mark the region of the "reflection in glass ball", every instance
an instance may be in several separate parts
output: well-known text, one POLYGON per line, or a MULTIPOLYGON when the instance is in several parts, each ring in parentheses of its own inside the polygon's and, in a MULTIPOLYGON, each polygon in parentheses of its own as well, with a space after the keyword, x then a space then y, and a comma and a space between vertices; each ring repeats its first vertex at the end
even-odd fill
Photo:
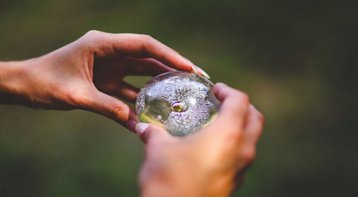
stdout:
POLYGON ((136 110, 139 120, 143 122, 153 123, 161 126, 168 130, 172 135, 179 136, 183 136, 191 133, 202 127, 212 119, 218 110, 220 104, 211 91, 213 84, 207 79, 195 74, 177 71, 162 74, 150 80, 140 92, 137 98, 136 105, 136 110))

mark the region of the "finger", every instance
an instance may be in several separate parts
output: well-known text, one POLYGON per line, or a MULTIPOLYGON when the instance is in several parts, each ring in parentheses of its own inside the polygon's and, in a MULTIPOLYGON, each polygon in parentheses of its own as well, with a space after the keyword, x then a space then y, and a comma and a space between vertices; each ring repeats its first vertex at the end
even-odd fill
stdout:
POLYGON ((224 84, 220 83, 219 83, 214 86, 213 91, 216 97, 222 102, 219 111, 217 120, 226 124, 224 125, 231 125, 238 128, 242 128, 246 120, 247 115, 249 106, 249 100, 248 96, 244 93, 238 90, 232 88, 224 84))
POLYGON ((249 114, 247 120, 245 124, 245 131, 244 133, 245 137, 245 141, 247 145, 254 148, 258 140, 261 135, 263 127, 263 121, 264 123, 263 116, 253 105, 250 105, 249 110, 249 114))
POLYGON ((123 81, 121 81, 116 83, 114 82, 109 83, 99 86, 98 85, 98 90, 106 94, 121 98, 127 101, 131 102, 135 101, 139 91, 139 89, 123 81))
POLYGON ((158 126, 152 124, 144 123, 139 123, 135 126, 135 130, 137 134, 143 142, 147 144, 150 143, 158 143, 158 141, 163 140, 164 140, 170 137, 170 134, 164 129, 158 126))
POLYGON ((112 92, 112 95, 115 95, 120 97, 121 98, 126 100, 127 101, 132 102, 136 101, 137 96, 139 92, 139 89, 133 86, 132 85, 125 82, 121 82, 117 89, 112 92))
POLYGON ((261 134, 263 126, 263 117, 260 112, 257 111, 253 105, 250 105, 248 115, 243 134, 241 139, 243 147, 239 150, 242 159, 247 166, 251 165, 255 157, 256 153, 256 145, 259 138, 261 134))
POLYGON ((174 71, 176 71, 177 70, 167 66, 159 61, 152 58, 126 58, 126 60, 124 60, 128 62, 127 66, 128 68, 126 75, 139 75, 152 76, 156 76, 162 73, 174 71))
POLYGON ((129 106, 117 99, 113 97, 96 90, 95 91, 91 91, 86 97, 85 101, 83 103, 83 107, 87 110, 106 116, 118 122, 127 128, 134 133, 135 125, 137 123, 137 119, 135 113, 129 106))
POLYGON ((103 32, 95 31, 91 31, 86 34, 85 38, 86 36, 90 41, 95 40, 94 44, 95 52, 97 56, 106 56, 110 54, 114 55, 118 54, 127 56, 138 57, 148 57, 153 58, 171 67, 179 70, 188 71, 192 71, 194 64, 188 60, 172 49, 153 38, 147 35, 131 34, 112 34, 103 32))

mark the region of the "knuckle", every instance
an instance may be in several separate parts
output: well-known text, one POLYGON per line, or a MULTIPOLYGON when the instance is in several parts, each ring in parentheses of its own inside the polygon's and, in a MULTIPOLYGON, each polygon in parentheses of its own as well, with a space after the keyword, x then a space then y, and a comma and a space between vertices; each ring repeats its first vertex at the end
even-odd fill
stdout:
POLYGON ((257 113, 257 118, 260 123, 263 124, 264 124, 265 120, 265 119, 264 115, 260 112, 257 113))
POLYGON ((258 134, 258 136, 260 136, 262 132, 264 124, 264 115, 263 117, 262 113, 258 112, 256 114, 255 120, 256 118, 255 123, 256 125, 255 130, 258 134))
POLYGON ((85 36, 90 37, 96 37, 101 34, 101 32, 97 30, 89 30, 85 35, 85 36))
POLYGON ((139 42, 139 48, 140 52, 144 55, 147 55, 153 46, 155 41, 156 40, 149 35, 143 34, 135 34, 134 36, 133 34, 133 39, 139 42))
POLYGON ((90 43, 94 44, 98 43, 101 38, 102 38, 103 32, 96 30, 91 30, 87 32, 83 37, 84 38, 82 38, 85 44, 92 44, 90 43))
POLYGON ((241 131, 240 133, 237 129, 232 128, 228 133, 228 135, 226 137, 226 141, 229 141, 227 142, 231 141, 235 143, 237 143, 238 140, 242 138, 243 135, 241 131))
POLYGON ((249 107, 250 101, 249 96, 245 93, 243 93, 239 91, 235 91, 233 92, 232 93, 232 100, 230 99, 231 100, 232 108, 234 111, 241 112, 242 109, 249 107))
POLYGON ((239 138, 240 140, 243 136, 243 133, 239 126, 235 125, 237 124, 222 124, 223 126, 221 127, 222 131, 226 131, 221 133, 225 142, 229 142, 231 141, 236 143, 239 138))
POLYGON ((249 165, 251 165, 253 162, 256 156, 255 150, 252 148, 248 148, 250 149, 247 149, 243 151, 241 156, 243 160, 243 162, 244 162, 249 165))
POLYGON ((237 94, 239 101, 240 101, 244 104, 248 104, 247 105, 250 103, 250 99, 247 93, 237 91, 239 92, 237 92, 238 96, 237 94))
POLYGON ((143 45, 143 50, 147 51, 148 50, 152 48, 156 45, 156 41, 152 36, 144 34, 143 34, 141 35, 140 36, 140 40, 142 41, 143 45))
POLYGON ((250 100, 250 99, 247 93, 244 92, 239 90, 233 89, 231 89, 230 93, 233 98, 236 98, 234 99, 241 103, 249 104, 250 100))
POLYGON ((141 40, 145 42, 148 42, 149 43, 154 41, 154 38, 152 36, 145 34, 141 34, 139 35, 141 40))
POLYGON ((110 117, 111 118, 115 120, 123 122, 122 121, 124 120, 120 120, 123 118, 121 118, 123 113, 125 109, 121 106, 117 106, 115 107, 111 110, 109 115, 110 117))

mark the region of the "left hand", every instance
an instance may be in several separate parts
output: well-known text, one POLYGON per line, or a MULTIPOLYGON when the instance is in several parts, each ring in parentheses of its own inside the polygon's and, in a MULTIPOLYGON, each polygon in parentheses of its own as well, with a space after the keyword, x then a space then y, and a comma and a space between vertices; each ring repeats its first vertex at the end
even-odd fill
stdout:
POLYGON ((124 77, 130 75, 149 75, 154 76, 164 72, 175 70, 179 70, 191 72, 195 66, 191 62, 160 42, 147 35, 129 34, 113 34, 96 31, 90 31, 77 40, 55 51, 41 57, 15 63, 20 69, 16 85, 13 85, 13 94, 20 98, 22 103, 34 107, 65 110, 72 109, 82 109, 92 111, 106 116, 120 123, 133 131, 136 120, 135 114, 126 103, 114 97, 122 98, 127 101, 135 101, 138 91, 138 89, 123 81, 124 77))

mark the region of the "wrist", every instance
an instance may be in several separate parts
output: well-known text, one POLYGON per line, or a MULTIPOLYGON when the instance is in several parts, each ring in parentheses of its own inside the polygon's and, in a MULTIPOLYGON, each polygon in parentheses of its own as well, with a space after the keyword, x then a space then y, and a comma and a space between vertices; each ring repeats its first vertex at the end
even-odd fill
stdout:
POLYGON ((140 186, 141 192, 141 197, 153 197, 151 196, 160 197, 164 197, 168 196, 175 197, 180 197, 184 196, 189 197, 198 197, 202 196, 209 197, 222 197, 229 196, 234 187, 234 183, 231 178, 226 176, 222 176, 212 179, 212 177, 206 178, 199 175, 195 175, 195 173, 186 173, 185 172, 176 174, 172 178, 152 176, 144 181, 142 181, 140 186))
POLYGON ((174 197, 180 197, 185 196, 187 197, 204 196, 201 192, 196 189, 201 188, 193 185, 197 185, 195 184, 188 186, 188 182, 192 182, 187 180, 183 183, 184 182, 175 182, 164 180, 156 180, 152 179, 147 181, 143 184, 141 186, 141 196, 144 197, 165 197, 169 196, 174 197))
POLYGON ((23 102, 26 100, 25 97, 23 89, 24 85, 24 79, 26 75, 26 69, 27 61, 11 61, 7 62, 0 62, 0 103, 3 104, 18 104, 23 102))

